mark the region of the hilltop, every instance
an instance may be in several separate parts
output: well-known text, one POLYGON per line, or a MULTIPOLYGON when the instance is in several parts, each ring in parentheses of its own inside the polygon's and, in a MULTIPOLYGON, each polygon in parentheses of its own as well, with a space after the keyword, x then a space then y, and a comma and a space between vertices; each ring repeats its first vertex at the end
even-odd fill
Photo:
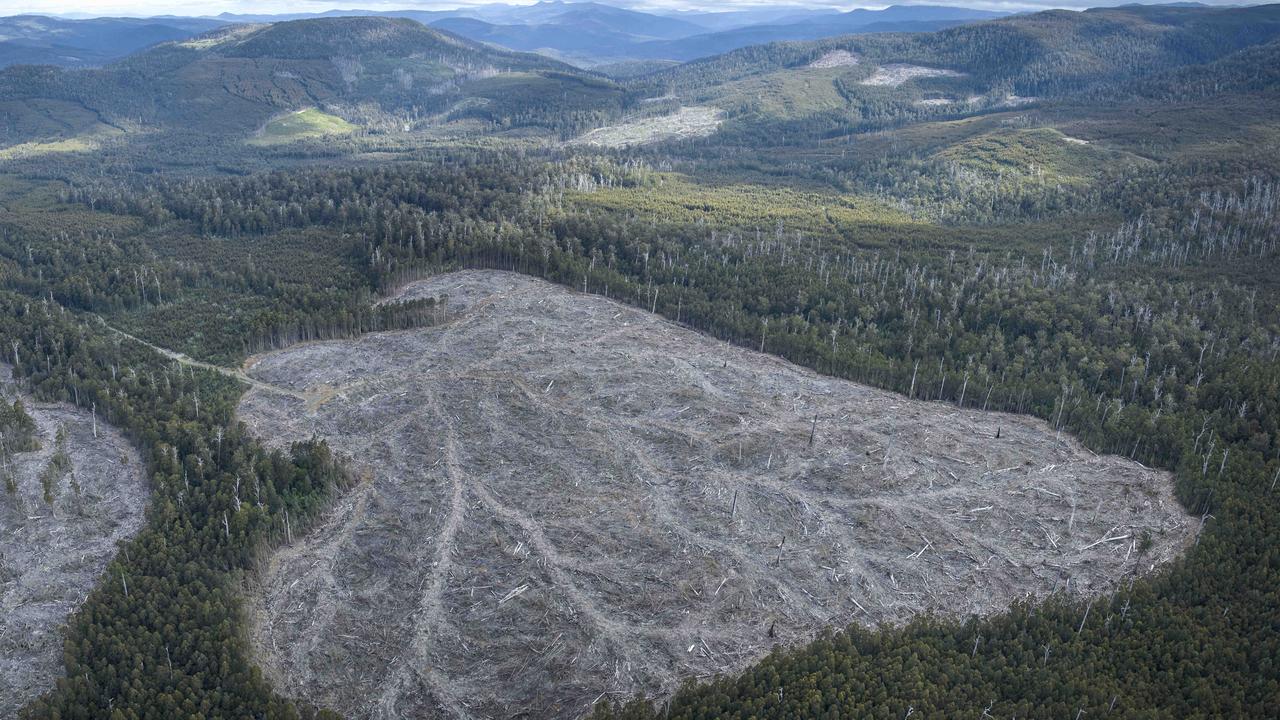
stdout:
POLYGON ((46 67, 14 67, 0 73, 5 143, 99 132, 103 126, 126 131, 179 130, 216 135, 248 135, 282 113, 318 107, 360 125, 411 126, 416 123, 473 120, 502 126, 523 125, 556 127, 577 109, 606 113, 620 102, 622 92, 613 83, 547 58, 492 48, 402 18, 340 17, 224 27, 183 41, 165 43, 96 70, 63 70, 46 67))

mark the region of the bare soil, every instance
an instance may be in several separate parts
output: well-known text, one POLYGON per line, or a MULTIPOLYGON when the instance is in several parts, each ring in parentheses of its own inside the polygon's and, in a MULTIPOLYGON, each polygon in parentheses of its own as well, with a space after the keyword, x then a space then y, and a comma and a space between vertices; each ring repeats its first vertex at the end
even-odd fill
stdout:
POLYGON ((960 77, 965 74, 952 70, 905 64, 887 64, 877 68, 871 76, 860 83, 864 85, 897 87, 912 79, 926 77, 960 77))
POLYGON ((641 145, 677 139, 685 139, 710 135, 720 126, 722 113, 720 109, 706 106, 683 107, 671 114, 638 118, 616 125, 595 129, 572 141, 575 144, 614 148, 641 145))
POLYGON ((926 610, 957 617, 999 612, 1023 596, 1097 595, 1180 554, 1195 527, 1173 499, 1168 475, 1119 458, 1098 456, 1038 420, 922 401, 819 375, 762 353, 727 345, 634 308, 514 274, 467 270, 412 284, 401 297, 447 296, 452 318, 438 327, 305 345, 257 357, 247 371, 260 382, 243 399, 240 416, 261 436, 281 444, 319 434, 364 470, 367 478, 336 504, 316 529, 273 555, 250 594, 256 656, 278 688, 357 717, 574 717, 605 696, 670 693, 682 679, 739 670, 779 644, 797 643, 832 625, 900 623, 926 610))
MULTIPOLYGON (((0 484, 0 717, 15 717, 19 708, 51 688, 62 672, 63 626, 67 617, 80 606, 117 550, 117 544, 135 534, 142 525, 148 492, 143 463, 135 449, 120 433, 99 420, 95 438, 92 413, 69 405, 35 403, 23 397, 27 411, 38 425, 41 449, 13 455, 11 468, 18 492, 11 494, 0 484), (51 483, 53 504, 46 503, 41 477, 58 451, 57 429, 64 428, 69 468, 51 483)), ((9 366, 0 366, 0 398, 12 404, 15 394, 9 366)))
POLYGON ((996 104, 999 106, 1006 107, 1015 107, 1038 102, 1040 98, 1027 96, 1019 96, 1012 94, 1006 94, 1002 100, 996 104))
POLYGON ((825 68, 846 67, 855 66, 859 64, 861 60, 859 56, 847 50, 834 50, 813 61, 809 65, 810 68, 825 68))

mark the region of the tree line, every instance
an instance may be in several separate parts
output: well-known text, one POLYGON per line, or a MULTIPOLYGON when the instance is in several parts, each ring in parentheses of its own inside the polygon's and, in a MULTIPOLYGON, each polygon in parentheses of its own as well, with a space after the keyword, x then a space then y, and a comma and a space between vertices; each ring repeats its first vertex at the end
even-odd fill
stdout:
MULTIPOLYGON (((1280 582, 1272 548, 1280 530, 1276 481, 1280 476, 1280 324, 1274 286, 1256 278, 1276 261, 1271 251, 1226 252, 1209 243, 1175 263, 1144 233, 1180 235, 1188 217, 1139 214, 1155 227, 1053 247, 1032 237, 1012 248, 982 239, 1004 231, 973 225, 959 235, 969 246, 941 245, 929 229, 860 227, 818 237, 788 229, 732 226, 591 203, 592 188, 607 184, 643 187, 650 174, 581 158, 501 162, 480 155, 454 169, 423 165, 371 169, 343 168, 152 186, 109 197, 77 195, 76 199, 145 219, 158 227, 228 229, 243 241, 263 243, 300 229, 325 230, 349 239, 343 251, 373 287, 388 288, 420 274, 464 266, 515 270, 635 304, 725 340, 773 353, 818 370, 923 398, 1036 415, 1099 450, 1174 471, 1177 498, 1200 519, 1201 533, 1186 559, 1087 608, 1065 596, 989 619, 964 622, 921 619, 896 630, 845 628, 808 646, 779 651, 742 675, 689 686, 660 708, 643 701, 599 708, 600 717, 875 716, 989 714, 1264 715, 1279 692, 1275 604, 1264 601, 1280 582)), ((1270 184, 1223 173, 1216 180, 1241 191, 1195 197, 1213 212, 1250 215, 1265 226, 1275 221, 1270 184)))

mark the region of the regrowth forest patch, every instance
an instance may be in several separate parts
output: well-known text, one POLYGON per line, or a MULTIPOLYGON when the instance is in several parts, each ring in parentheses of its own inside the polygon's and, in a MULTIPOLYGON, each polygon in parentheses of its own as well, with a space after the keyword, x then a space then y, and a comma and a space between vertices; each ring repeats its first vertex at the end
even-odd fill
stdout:
POLYGON ((988 615, 1026 596, 1094 596, 1179 555, 1197 526, 1174 500, 1169 475, 1117 457, 1096 455, 1038 419, 918 400, 814 373, 756 351, 730 346, 634 308, 511 273, 466 270, 409 285, 404 297, 445 297, 449 315, 437 327, 298 346, 255 358, 246 371, 259 382, 242 399, 238 414, 256 434, 282 444, 317 436, 350 458, 365 478, 304 537, 297 536, 271 558, 250 601, 256 657, 279 689, 357 717, 583 716, 601 699, 672 693, 682 679, 741 670, 779 644, 798 643, 831 626, 898 624, 927 611, 953 616, 988 615))
POLYGON ((253 145, 271 145, 292 142, 300 139, 350 134, 358 128, 340 117, 322 111, 316 108, 308 108, 288 113, 270 120, 259 133, 248 141, 253 145))

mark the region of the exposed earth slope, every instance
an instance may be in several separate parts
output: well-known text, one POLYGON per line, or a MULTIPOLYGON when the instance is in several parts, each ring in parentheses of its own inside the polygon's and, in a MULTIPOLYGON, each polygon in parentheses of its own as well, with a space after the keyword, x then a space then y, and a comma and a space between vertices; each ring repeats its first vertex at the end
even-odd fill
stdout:
POLYGON ((779 643, 795 642, 845 622, 897 623, 926 611, 959 616, 994 613, 1025 596, 1099 594, 1174 557, 1188 542, 1195 526, 1172 498, 1168 475, 1119 458, 1095 455, 1038 420, 916 400, 810 372, 764 354, 724 344, 623 304, 507 273, 470 270, 408 286, 404 296, 447 296, 451 316, 434 328, 300 346, 256 358, 247 371, 261 383, 241 401, 240 416, 259 436, 283 443, 319 435, 362 468, 366 478, 312 531, 276 553, 252 595, 256 653, 277 688, 358 717, 580 716, 602 697, 671 692, 681 679, 741 669, 779 643))
MULTIPOLYGON (((0 717, 14 717, 21 706, 51 689, 55 680, 63 671, 63 623, 82 603, 123 541, 141 529, 148 490, 141 459, 126 438, 98 418, 95 426, 93 412, 63 404, 37 403, 22 397, 27 412, 34 421, 39 448, 16 452, 1 451, 3 481, 0 488, 0 717)), ((11 406, 15 398, 8 366, 0 366, 2 401, 11 406)), ((14 438, 2 438, 0 443, 12 443, 14 438)))

